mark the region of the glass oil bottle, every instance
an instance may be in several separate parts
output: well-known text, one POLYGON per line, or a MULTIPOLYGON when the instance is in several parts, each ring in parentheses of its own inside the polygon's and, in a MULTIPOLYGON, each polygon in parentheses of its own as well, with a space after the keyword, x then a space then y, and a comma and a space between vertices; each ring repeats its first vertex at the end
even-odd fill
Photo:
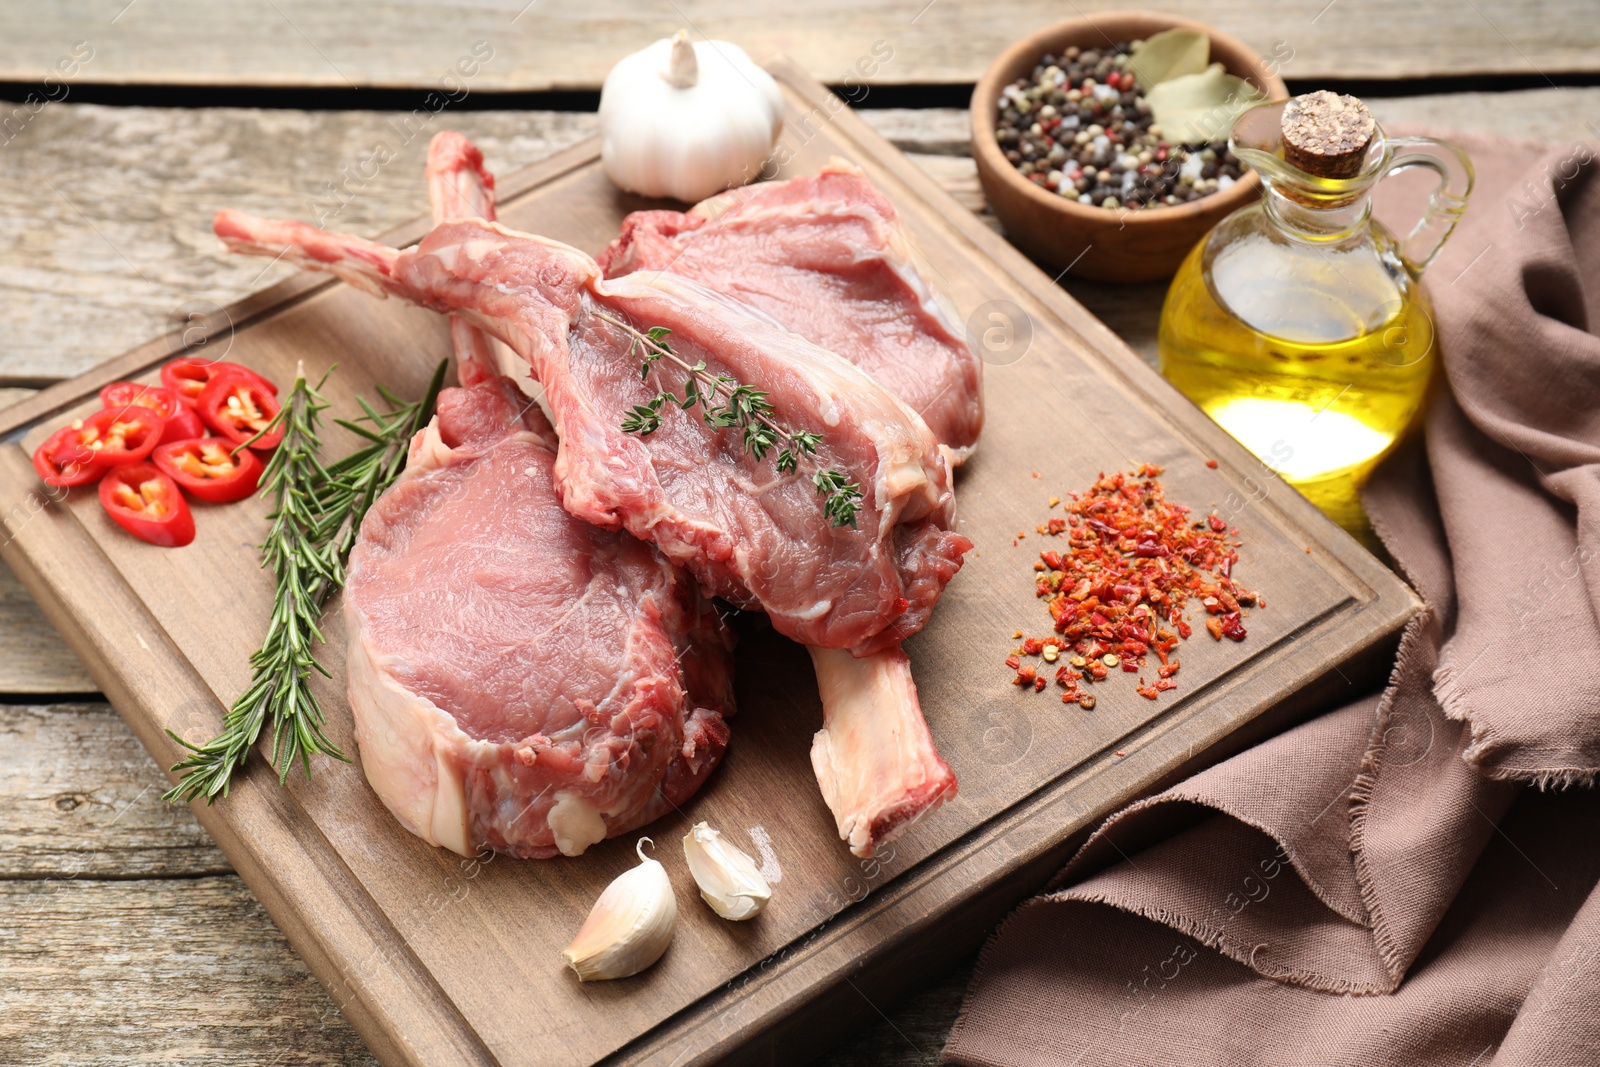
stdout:
POLYGON ((1170 382, 1277 473, 1353 533, 1366 525, 1357 494, 1362 481, 1402 436, 1421 407, 1438 354, 1431 307, 1419 279, 1465 209, 1472 182, 1471 164, 1457 147, 1431 139, 1386 137, 1359 100, 1323 91, 1253 109, 1238 119, 1229 142, 1235 154, 1261 175, 1263 199, 1232 213, 1196 246, 1179 269, 1166 297, 1159 330, 1160 369, 1170 382), (1399 240, 1372 217, 1371 190, 1383 177, 1413 167, 1428 167, 1441 178, 1422 218, 1410 234, 1399 240))

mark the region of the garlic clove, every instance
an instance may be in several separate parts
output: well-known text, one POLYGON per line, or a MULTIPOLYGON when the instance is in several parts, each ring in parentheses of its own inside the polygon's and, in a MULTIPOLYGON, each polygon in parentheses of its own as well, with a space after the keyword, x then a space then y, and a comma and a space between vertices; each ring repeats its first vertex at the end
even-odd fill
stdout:
POLYGON ((613 880, 602 893, 563 956, 581 981, 622 978, 634 975, 654 964, 665 952, 674 934, 677 912, 673 891, 664 866, 643 854, 642 845, 651 839, 645 836, 635 847, 641 863, 613 880))
POLYGON ((683 840, 684 853, 689 867, 703 898, 720 917, 736 921, 752 918, 763 910, 771 896, 771 889, 752 858, 702 821, 694 826, 683 840))

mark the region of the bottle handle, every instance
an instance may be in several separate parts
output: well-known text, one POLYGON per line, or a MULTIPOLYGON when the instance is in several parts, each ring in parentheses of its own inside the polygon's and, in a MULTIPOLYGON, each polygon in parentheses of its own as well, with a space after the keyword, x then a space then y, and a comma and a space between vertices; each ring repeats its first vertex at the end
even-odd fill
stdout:
POLYGON ((1413 276, 1420 276, 1438 253, 1465 211, 1474 182, 1474 171, 1470 160, 1462 149, 1445 141, 1421 137, 1394 137, 1387 140, 1393 151, 1390 164, 1384 174, 1385 178, 1408 169, 1424 167, 1435 172, 1440 178, 1439 185, 1430 193, 1427 207, 1415 226, 1400 243, 1399 252, 1402 261, 1413 276))

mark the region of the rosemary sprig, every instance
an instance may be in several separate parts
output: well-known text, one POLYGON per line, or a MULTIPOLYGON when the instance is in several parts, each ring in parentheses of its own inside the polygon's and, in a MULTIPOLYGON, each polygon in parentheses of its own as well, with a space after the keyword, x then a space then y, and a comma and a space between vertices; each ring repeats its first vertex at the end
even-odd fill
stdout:
MULTIPOLYGON (((627 323, 602 312, 595 312, 596 316, 630 334, 629 359, 641 348, 640 381, 648 381, 652 367, 663 358, 687 373, 681 398, 670 390, 660 392, 644 404, 635 406, 622 418, 622 431, 647 436, 660 428, 662 407, 671 402, 686 411, 700 404, 705 424, 713 429, 740 428, 745 450, 759 462, 774 448, 779 448, 774 461, 779 473, 794 473, 802 456, 814 457, 822 436, 809 431, 790 431, 775 421, 768 394, 725 375, 711 375, 704 360, 691 364, 677 355, 666 340, 671 331, 658 325, 641 332, 627 323)), ((860 487, 839 470, 818 468, 812 482, 824 501, 825 513, 834 527, 854 526, 863 499, 860 487)))
POLYGON ((222 732, 203 745, 192 744, 169 730, 167 734, 190 751, 188 757, 171 768, 183 777, 164 797, 171 802, 228 795, 233 775, 243 766, 269 719, 273 726, 272 759, 282 785, 297 760, 310 777, 310 755, 320 753, 348 762, 348 758, 323 734, 324 715, 310 684, 313 671, 329 675, 312 651, 322 637, 319 625, 325 601, 345 583, 345 563, 367 508, 404 468, 408 441, 431 417, 446 366, 440 363, 422 400, 408 405, 380 386, 379 393, 390 410, 380 411, 361 399, 362 418, 335 422, 369 442, 350 455, 326 467, 321 461, 320 419, 329 402, 299 373, 279 413, 263 433, 283 425, 285 435, 263 473, 263 485, 275 498, 268 536, 261 546, 263 565, 276 575, 274 604, 263 645, 251 656, 252 681, 226 714, 222 732))

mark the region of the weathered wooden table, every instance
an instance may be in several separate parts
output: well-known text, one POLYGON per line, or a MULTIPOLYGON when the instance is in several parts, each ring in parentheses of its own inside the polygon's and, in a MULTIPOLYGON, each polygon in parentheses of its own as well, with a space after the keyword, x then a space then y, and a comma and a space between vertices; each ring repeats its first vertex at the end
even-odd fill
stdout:
MULTIPOLYGON (((969 156, 966 114, 952 106, 1004 43, 1064 13, 1043 0, 964 6, 952 1, 707 4, 669 1, 635 13, 619 0, 411 6, 281 0, 235 7, 192 0, 115 0, 0 9, 0 96, 16 102, 0 106, 0 330, 0 406, 12 402, 289 273, 221 253, 209 232, 210 215, 224 204, 268 215, 314 217, 339 182, 337 228, 374 234, 426 210, 420 169, 427 139, 437 128, 458 127, 481 144, 497 172, 528 163, 595 131, 593 90, 614 58, 678 27, 793 55, 822 80, 838 83, 877 41, 893 48, 865 101, 866 117, 976 213, 985 209, 969 156), (349 168, 387 140, 476 40, 490 41, 496 55, 446 113, 431 117, 389 165, 351 180, 349 168)), ((0 571, 0 1064, 370 1064, 370 1055, 188 812, 159 801, 165 780, 2 564, 0 571)), ((1281 57, 1292 88, 1343 85, 1371 100, 1381 120, 1554 140, 1600 137, 1600 40, 1593 0, 1308 0, 1268 5, 1242 0, 1172 0, 1156 7, 1205 20, 1281 57)), ((843 1042, 829 1064, 934 1063, 969 975, 964 967, 905 1004, 879 1004, 882 1023, 843 1042)), ((1067 288, 1138 350, 1152 358, 1162 285, 1115 287, 1069 283, 1067 288)))

